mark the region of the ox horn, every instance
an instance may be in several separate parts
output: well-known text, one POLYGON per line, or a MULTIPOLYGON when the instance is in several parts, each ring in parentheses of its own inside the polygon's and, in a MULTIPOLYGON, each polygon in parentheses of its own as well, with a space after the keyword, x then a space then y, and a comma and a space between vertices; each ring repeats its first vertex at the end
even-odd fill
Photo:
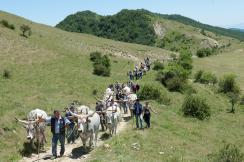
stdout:
POLYGON ((16 121, 21 123, 24 124, 28 124, 28 122, 23 120, 21 120, 15 117, 15 119, 16 121))
POLYGON ((96 100, 101 102, 103 101, 99 99, 95 96, 94 96, 96 100))

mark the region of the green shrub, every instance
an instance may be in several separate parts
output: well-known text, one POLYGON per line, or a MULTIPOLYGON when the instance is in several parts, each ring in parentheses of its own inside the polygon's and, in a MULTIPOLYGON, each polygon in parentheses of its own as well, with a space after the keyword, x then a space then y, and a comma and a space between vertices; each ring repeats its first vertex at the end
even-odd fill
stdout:
POLYGON ((137 95, 138 95, 138 98, 142 100, 155 100, 161 103, 168 104, 170 103, 170 100, 168 96, 167 91, 162 87, 157 85, 149 84, 145 84, 147 85, 143 85, 140 89, 137 95))
POLYGON ((93 73, 99 76, 110 76, 110 69, 105 66, 101 64, 94 64, 94 69, 93 73))
POLYGON ((220 150, 215 156, 214 154, 212 161, 215 162, 243 162, 244 160, 244 155, 241 151, 236 145, 232 144, 225 144, 223 148, 221 149, 220 150))
POLYGON ((20 26, 20 31, 22 32, 22 36, 23 36, 27 38, 29 35, 30 37, 32 33, 31 28, 30 26, 24 24, 20 26))
POLYGON ((193 117, 198 119, 201 120, 208 119, 211 115, 210 108, 206 102, 207 101, 200 96, 196 95, 190 95, 186 97, 182 106, 182 110, 185 116, 193 117))
POLYGON ((10 71, 9 71, 5 69, 3 72, 3 75, 2 73, 3 78, 8 79, 12 76, 11 75, 10 71))
POLYGON ((12 24, 8 24, 10 23, 6 20, 2 20, 0 23, 5 27, 11 29, 11 30, 15 30, 15 26, 12 24))
POLYGON ((214 74, 210 72, 205 72, 201 70, 199 70, 194 76, 195 82, 198 82, 204 84, 211 84, 209 83, 214 84, 215 84, 219 81, 218 80, 215 74, 214 74))
POLYGON ((226 94, 231 92, 232 93, 239 94, 240 92, 240 88, 236 81, 236 76, 233 74, 228 74, 224 76, 222 76, 224 77, 220 79, 219 84, 219 92, 224 93, 226 94))
POLYGON ((201 48, 203 49, 199 49, 196 53, 197 56, 201 58, 203 57, 207 57, 208 56, 213 55, 213 50, 210 48, 201 48))
POLYGON ((111 66, 109 57, 107 55, 101 56, 103 55, 99 52, 93 52, 91 53, 90 54, 90 60, 94 62, 93 67, 94 65, 94 69, 93 73, 100 76, 110 76, 110 66, 111 66))
POLYGON ((97 60, 100 60, 102 58, 102 54, 99 52, 93 52, 91 53, 90 54, 90 60, 94 62, 97 60))
POLYGON ((200 70, 196 72, 194 76, 195 83, 196 82, 200 82, 200 78, 201 79, 204 72, 203 70, 200 70))
POLYGON ((155 61, 154 64, 153 70, 157 70, 156 71, 164 69, 164 64, 158 61, 155 61))
POLYGON ((157 80, 159 81, 164 85, 171 91, 182 91, 182 87, 186 84, 188 76, 189 76, 189 71, 183 68, 183 67, 176 63, 172 63, 165 67, 165 69, 159 71, 157 75, 157 80))
POLYGON ((181 51, 178 61, 178 64, 182 66, 184 69, 189 70, 190 73, 193 67, 192 63, 193 63, 192 59, 192 55, 191 52, 187 51, 188 50, 185 50, 181 51))

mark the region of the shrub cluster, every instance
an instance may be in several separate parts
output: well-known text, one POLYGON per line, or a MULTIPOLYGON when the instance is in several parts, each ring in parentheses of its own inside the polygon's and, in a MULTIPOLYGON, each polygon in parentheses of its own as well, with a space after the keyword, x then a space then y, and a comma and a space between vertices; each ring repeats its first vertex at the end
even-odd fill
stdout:
POLYGON ((203 49, 199 49, 196 53, 197 56, 201 58, 209 56, 214 54, 214 50, 210 48, 201 48, 203 49))
POLYGON ((218 80, 215 74, 214 74, 210 72, 205 72, 202 70, 200 70, 196 72, 194 76, 195 82, 198 82, 204 84, 215 84, 219 81, 218 80))
POLYGON ((157 70, 156 71, 164 69, 164 65, 161 61, 160 63, 158 60, 154 62, 153 70, 157 70))
POLYGON ((172 91, 176 91, 183 92, 184 90, 184 88, 187 83, 188 76, 191 74, 192 66, 192 62, 191 53, 187 52, 182 52, 179 57, 179 59, 175 61, 168 64, 164 69, 159 71, 157 75, 157 80, 161 82, 162 84, 166 86, 168 90, 172 91))
POLYGON ((109 57, 107 55, 101 56, 103 55, 99 52, 92 52, 90 55, 90 60, 95 63, 94 64, 93 63, 94 69, 93 73, 99 76, 110 76, 110 66, 111 66, 109 57))
POLYGON ((2 20, 1 22, 0 20, 0 24, 4 25, 3 26, 12 30, 15 30, 15 26, 12 24, 8 24, 10 23, 6 20, 2 20))
POLYGON ((4 77, 2 78, 8 79, 12 76, 11 75, 10 71, 5 69, 3 72, 2 76, 4 77))
POLYGON ((168 96, 167 92, 164 88, 159 85, 149 84, 145 84, 147 85, 143 85, 140 89, 137 95, 138 95, 138 98, 142 100, 155 100, 161 103, 168 104, 170 103, 170 98, 168 96))
POLYGON ((226 94, 231 93, 239 94, 240 92, 240 88, 236 81, 236 76, 233 74, 229 74, 225 75, 220 79, 219 84, 219 92, 224 93, 226 94))
POLYGON ((182 110, 185 116, 193 117, 198 119, 201 120, 208 119, 211 115, 211 113, 210 108, 206 102, 207 101, 200 96, 198 95, 190 95, 185 98, 185 99, 182 106, 182 110))
POLYGON ((24 24, 20 26, 20 31, 22 32, 22 36, 26 37, 27 39, 27 37, 32 35, 32 32, 31 27, 25 24, 24 24))

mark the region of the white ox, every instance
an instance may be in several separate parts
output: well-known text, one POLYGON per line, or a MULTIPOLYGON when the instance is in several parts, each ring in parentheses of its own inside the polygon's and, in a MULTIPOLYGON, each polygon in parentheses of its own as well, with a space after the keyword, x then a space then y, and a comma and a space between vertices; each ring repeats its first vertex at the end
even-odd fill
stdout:
POLYGON ((89 139, 89 147, 96 146, 98 133, 100 124, 100 116, 96 113, 92 111, 89 111, 87 115, 81 114, 76 114, 71 112, 72 115, 78 118, 78 129, 80 136, 81 139, 83 144, 83 147, 86 148, 86 144, 88 139, 89 139))
POLYGON ((37 143, 43 148, 46 141, 45 134, 45 130, 46 126, 45 122, 36 123, 35 121, 39 118, 41 118, 46 119, 48 116, 46 112, 42 110, 38 109, 37 109, 30 111, 27 116, 27 119, 29 120, 21 120, 16 118, 16 120, 22 124, 24 124, 24 126, 27 132, 27 139, 31 141, 33 148, 34 146, 34 141, 36 138, 37 143))
POLYGON ((120 116, 121 114, 120 109, 116 103, 114 103, 114 105, 107 108, 106 113, 107 121, 107 125, 109 129, 109 130, 111 137, 114 133, 116 136, 117 126, 117 125, 120 120, 120 116))

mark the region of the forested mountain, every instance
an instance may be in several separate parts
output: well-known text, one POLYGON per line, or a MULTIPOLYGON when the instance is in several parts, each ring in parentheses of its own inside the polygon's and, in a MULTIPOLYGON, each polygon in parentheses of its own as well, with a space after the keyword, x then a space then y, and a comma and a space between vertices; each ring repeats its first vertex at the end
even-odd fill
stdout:
POLYGON ((115 40, 133 43, 155 46, 168 49, 168 50, 177 51, 183 48, 189 49, 189 48, 193 51, 198 48, 206 47, 201 45, 206 43, 202 41, 208 40, 207 44, 210 44, 209 46, 213 46, 217 43, 211 40, 216 40, 218 36, 225 36, 235 38, 244 41, 244 33, 240 31, 227 29, 213 26, 201 23, 192 19, 179 15, 170 15, 154 13, 148 11, 143 9, 135 10, 129 10, 125 9, 114 15, 105 16, 101 16, 97 14, 90 11, 77 12, 76 14, 70 15, 58 24, 55 26, 64 30, 74 32, 78 32, 92 34, 97 36, 115 40), (174 42, 179 42, 173 47, 166 46, 168 40, 172 40, 168 44, 172 44, 174 42), (161 34, 162 35, 158 35, 157 31, 158 26, 161 34), (188 29, 191 29, 191 32, 184 32, 188 29), (206 32, 213 33, 207 35, 206 32), (185 43, 189 44, 186 47, 185 43), (180 38, 179 40, 175 38, 180 38), (175 26, 179 26, 178 28, 175 26))

